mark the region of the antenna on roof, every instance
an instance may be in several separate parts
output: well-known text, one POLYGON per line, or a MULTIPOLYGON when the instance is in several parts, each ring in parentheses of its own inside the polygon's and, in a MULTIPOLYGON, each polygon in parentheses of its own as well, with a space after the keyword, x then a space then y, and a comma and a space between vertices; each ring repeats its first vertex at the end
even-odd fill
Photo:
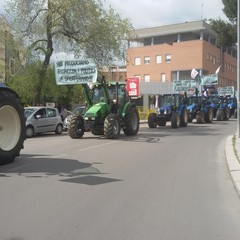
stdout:
POLYGON ((204 4, 202 2, 201 7, 201 20, 203 20, 203 8, 204 4))

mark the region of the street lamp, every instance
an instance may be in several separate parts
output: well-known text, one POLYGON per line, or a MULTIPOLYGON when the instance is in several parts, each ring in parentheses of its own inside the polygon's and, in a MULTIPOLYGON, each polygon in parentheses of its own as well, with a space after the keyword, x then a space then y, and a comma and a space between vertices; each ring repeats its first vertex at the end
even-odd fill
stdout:
POLYGON ((240 136, 240 118, 239 113, 240 115, 239 107, 240 109, 240 103, 239 99, 240 95, 240 58, 239 60, 240 56, 240 0, 238 0, 237 7, 238 10, 237 11, 237 44, 237 96, 238 94, 237 99, 238 99, 237 106, 238 110, 237 111, 238 124, 237 125, 238 139, 240 136))

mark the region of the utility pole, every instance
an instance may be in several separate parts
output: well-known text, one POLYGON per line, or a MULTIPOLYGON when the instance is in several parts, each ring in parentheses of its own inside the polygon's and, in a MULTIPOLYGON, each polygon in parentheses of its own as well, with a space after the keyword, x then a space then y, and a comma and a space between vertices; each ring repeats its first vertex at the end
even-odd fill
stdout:
POLYGON ((238 10, 237 11, 237 44, 237 109, 237 123, 238 121, 237 128, 238 138, 240 138, 240 109, 239 111, 240 105, 240 99, 239 101, 240 95, 240 0, 238 0, 237 7, 238 10))

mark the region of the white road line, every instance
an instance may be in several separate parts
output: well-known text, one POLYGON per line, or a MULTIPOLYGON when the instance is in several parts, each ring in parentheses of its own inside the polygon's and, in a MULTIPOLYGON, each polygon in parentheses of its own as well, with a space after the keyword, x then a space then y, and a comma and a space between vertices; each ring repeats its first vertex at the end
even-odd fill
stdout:
POLYGON ((78 150, 78 152, 89 150, 95 148, 100 147, 111 144, 119 142, 120 141, 110 141, 112 142, 108 142, 103 144, 93 146, 88 148, 83 148, 85 149, 78 150))

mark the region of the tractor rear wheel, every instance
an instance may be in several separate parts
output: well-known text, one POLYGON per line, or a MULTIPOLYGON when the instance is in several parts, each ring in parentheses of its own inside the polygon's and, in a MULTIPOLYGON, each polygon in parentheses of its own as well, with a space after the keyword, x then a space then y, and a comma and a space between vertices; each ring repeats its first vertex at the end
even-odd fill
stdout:
POLYGON ((188 122, 188 113, 186 108, 183 108, 181 113, 180 120, 180 126, 187 126, 188 122))
POLYGON ((213 111, 212 107, 209 107, 206 114, 205 115, 205 122, 208 123, 212 123, 213 119, 213 111))
POLYGON ((174 128, 179 128, 180 126, 180 118, 178 112, 172 112, 171 119, 171 127, 174 128))
POLYGON ((10 92, 0 90, 0 135, 1 135, 0 140, 0 164, 6 164, 14 161, 17 156, 19 156, 20 151, 23 147, 24 140, 26 139, 26 130, 24 113, 23 108, 20 103, 16 95, 10 92))
POLYGON ((197 123, 202 124, 205 122, 205 117, 204 112, 200 111, 198 111, 196 115, 196 121, 197 123))
POLYGON ((218 109, 216 113, 216 117, 217 121, 223 121, 224 119, 224 114, 223 109, 218 109))
POLYGON ((106 138, 109 139, 117 139, 119 137, 120 133, 120 128, 121 130, 119 118, 117 114, 113 114, 111 113, 105 118, 104 125, 104 133, 106 138))
POLYGON ((227 120, 228 121, 230 117, 230 111, 229 107, 225 107, 224 112, 224 119, 222 120, 227 120))
POLYGON ((68 125, 68 130, 67 128, 68 134, 69 136, 74 139, 78 139, 83 137, 85 128, 84 127, 84 121, 82 117, 82 116, 77 115, 73 115, 70 119, 68 125))
POLYGON ((149 128, 156 128, 157 126, 157 114, 155 113, 149 113, 148 118, 148 124, 149 128))
POLYGON ((127 112, 124 121, 124 126, 123 130, 124 134, 128 136, 132 136, 137 134, 139 129, 139 116, 137 108, 134 106, 132 106, 127 112))

